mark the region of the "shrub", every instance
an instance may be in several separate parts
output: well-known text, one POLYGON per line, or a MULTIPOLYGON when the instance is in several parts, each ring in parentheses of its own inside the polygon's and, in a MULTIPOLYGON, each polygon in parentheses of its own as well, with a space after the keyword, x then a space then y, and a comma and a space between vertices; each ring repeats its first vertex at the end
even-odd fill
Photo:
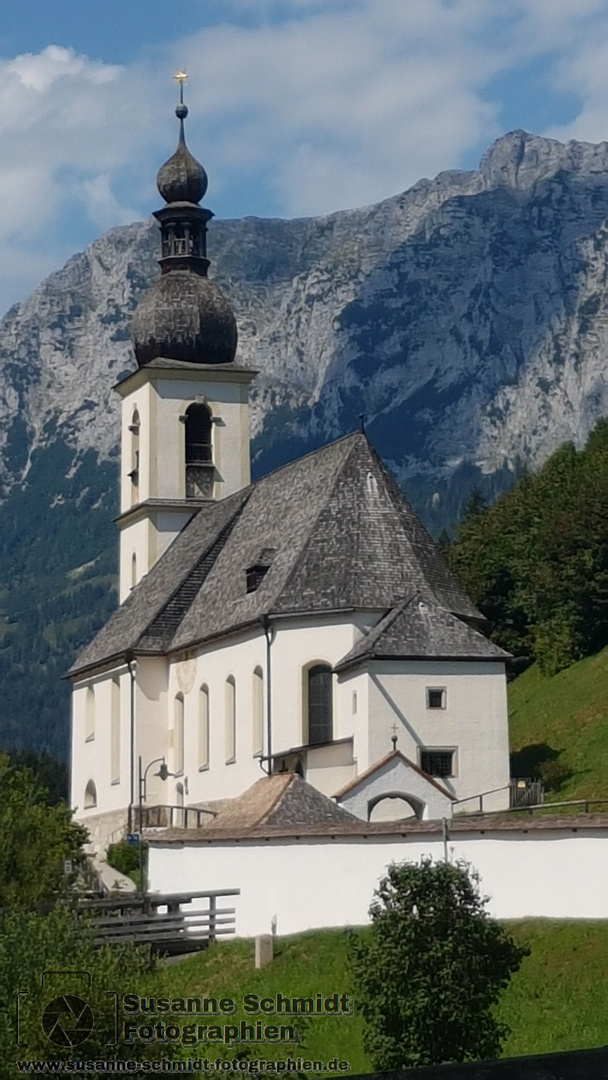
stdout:
POLYGON ((493 1009, 501 993, 530 950, 517 945, 499 924, 489 918, 478 890, 478 876, 465 864, 432 863, 428 860, 420 865, 391 864, 375 895, 370 910, 372 924, 369 934, 351 938, 349 953, 356 989, 356 999, 366 1021, 365 1045, 377 1071, 497 1057, 508 1029, 494 1017, 493 1009))

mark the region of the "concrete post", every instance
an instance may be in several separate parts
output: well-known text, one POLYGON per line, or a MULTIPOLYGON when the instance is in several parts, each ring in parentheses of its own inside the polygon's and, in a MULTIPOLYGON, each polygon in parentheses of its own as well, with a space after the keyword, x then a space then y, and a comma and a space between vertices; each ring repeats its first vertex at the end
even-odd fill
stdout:
POLYGON ((255 942, 255 968, 258 969, 266 966, 273 961, 273 938, 271 934, 256 935, 255 942))

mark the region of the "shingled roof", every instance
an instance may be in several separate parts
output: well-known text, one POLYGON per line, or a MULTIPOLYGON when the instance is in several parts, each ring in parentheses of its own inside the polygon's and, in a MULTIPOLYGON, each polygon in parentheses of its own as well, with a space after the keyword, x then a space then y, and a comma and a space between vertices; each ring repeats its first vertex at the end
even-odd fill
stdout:
POLYGON ((336 670, 340 671, 371 659, 414 659, 421 658, 502 661, 510 659, 510 655, 467 624, 418 593, 412 597, 405 599, 380 619, 376 626, 353 647, 336 666, 336 670))
POLYGON ((91 643, 81 652, 69 673, 71 677, 132 653, 161 655, 206 641, 258 622, 265 615, 318 613, 359 609, 393 609, 400 600, 415 594, 442 610, 482 624, 483 619, 445 564, 443 558, 363 433, 355 432, 269 474, 251 486, 217 503, 203 505, 91 643), (263 549, 274 549, 272 563, 254 591, 247 593, 246 569, 257 562, 263 549))
POLYGON ((351 824, 357 820, 351 813, 339 807, 330 799, 294 773, 280 773, 272 776, 262 777, 241 795, 224 807, 205 829, 205 836, 236 832, 243 833, 250 829, 255 830, 266 827, 303 827, 316 824, 351 824))

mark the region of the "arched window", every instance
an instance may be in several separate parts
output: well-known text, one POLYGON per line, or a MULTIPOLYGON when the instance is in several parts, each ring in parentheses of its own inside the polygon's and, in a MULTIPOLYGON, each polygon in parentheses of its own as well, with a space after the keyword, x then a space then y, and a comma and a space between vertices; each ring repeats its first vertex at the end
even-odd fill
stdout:
POLYGON ((120 728, 121 724, 120 705, 120 685, 119 678, 116 676, 112 678, 111 687, 110 732, 110 755, 111 783, 115 784, 120 782, 120 728))
POLYGON ((134 551, 131 557, 131 588, 134 589, 137 584, 137 556, 134 551))
POLYGON ((129 428, 131 434, 130 461, 130 470, 129 475, 132 483, 131 500, 133 505, 138 501, 139 493, 139 461, 140 449, 139 445, 140 429, 140 417, 137 408, 135 408, 132 415, 132 419, 129 428))
POLYGON ((254 756, 262 754, 264 746, 264 683, 262 670, 259 666, 254 669, 253 675, 252 696, 252 747, 254 756))
POLYGON ((209 768, 209 690, 207 685, 203 684, 199 690, 198 739, 199 761, 199 770, 203 770, 209 768))
POLYGON ((205 404, 194 403, 187 408, 185 416, 185 455, 186 477, 186 497, 211 497, 213 489, 212 433, 212 419, 210 410, 205 404))
POLYGON ((89 686, 86 691, 85 706, 85 741, 92 741, 95 737, 95 693, 93 687, 89 686))
POLYGON ((225 759, 227 764, 236 761, 236 689, 234 677, 229 676, 225 685, 225 759))
POLYGON ((174 703, 173 738, 173 770, 175 774, 179 774, 183 773, 184 767, 184 697, 181 693, 176 696, 174 703))
POLYGON ((84 808, 89 809, 97 806, 97 800, 96 787, 93 780, 89 780, 85 788, 84 801, 84 808))
POLYGON ((332 673, 331 666, 324 664, 316 664, 308 669, 307 685, 308 693, 308 745, 314 745, 330 741, 333 737, 333 696, 332 673))

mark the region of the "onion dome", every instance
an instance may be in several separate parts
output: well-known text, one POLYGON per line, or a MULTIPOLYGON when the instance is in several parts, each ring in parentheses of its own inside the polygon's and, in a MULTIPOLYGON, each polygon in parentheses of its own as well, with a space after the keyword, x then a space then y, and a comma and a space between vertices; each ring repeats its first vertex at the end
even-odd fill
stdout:
POLYGON ((176 151, 161 167, 157 176, 157 186, 160 193, 166 203, 181 202, 187 202, 198 204, 206 192, 208 184, 207 175, 202 165, 195 159, 186 146, 184 130, 184 120, 188 114, 187 106, 181 102, 176 109, 176 114, 180 122, 180 131, 178 145, 176 151))
POLYGON ((187 149, 184 134, 184 120, 189 112, 183 102, 183 72, 176 76, 180 84, 180 102, 175 112, 181 124, 177 151, 159 170, 157 184, 166 205, 154 213, 161 229, 161 277, 140 298, 132 322, 132 337, 137 363, 142 366, 158 358, 205 364, 228 364, 234 361, 237 343, 237 330, 235 317, 223 293, 207 276, 209 262, 206 255, 206 230, 213 213, 197 204, 207 189, 207 176, 203 168, 187 149))
POLYGON ((196 363, 215 364, 231 363, 235 357, 237 342, 237 329, 235 317, 222 291, 206 277, 186 271, 176 271, 162 275, 141 297, 132 321, 132 334, 137 361, 142 366, 159 357, 196 363))

